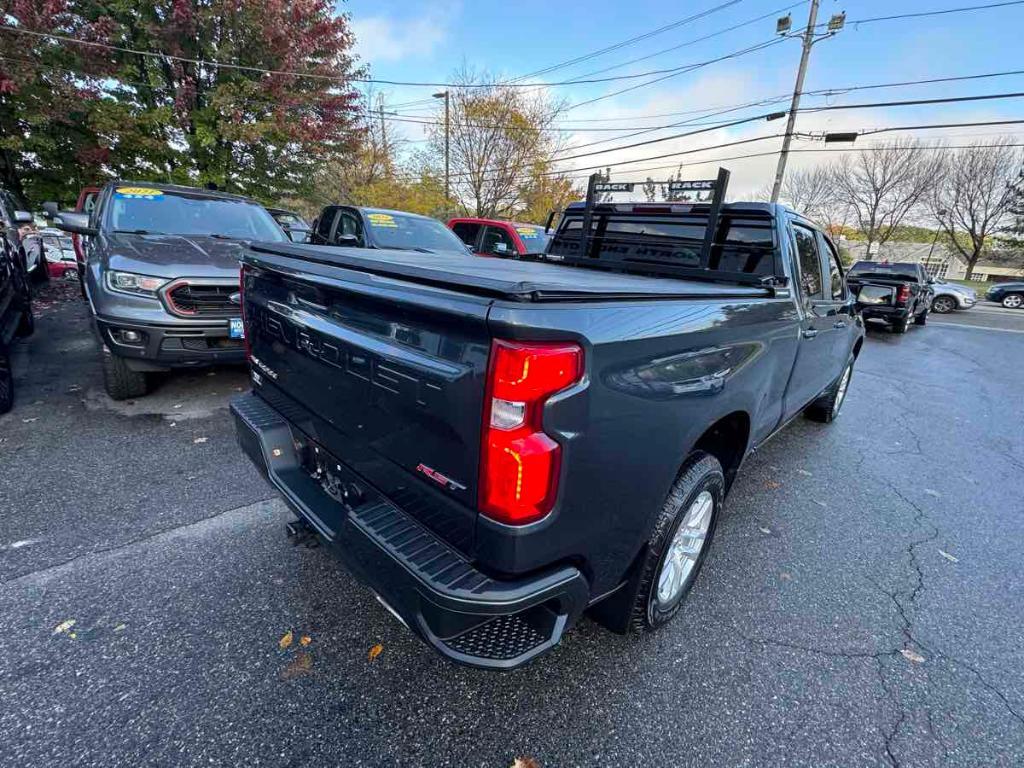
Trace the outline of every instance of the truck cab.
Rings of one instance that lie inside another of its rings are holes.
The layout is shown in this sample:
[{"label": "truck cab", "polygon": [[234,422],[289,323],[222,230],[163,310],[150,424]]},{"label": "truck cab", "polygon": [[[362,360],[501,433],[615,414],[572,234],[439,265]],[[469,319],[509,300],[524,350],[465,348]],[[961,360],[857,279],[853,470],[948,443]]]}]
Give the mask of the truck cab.
[{"label": "truck cab", "polygon": [[550,238],[542,226],[486,218],[462,217],[448,220],[448,226],[474,253],[484,256],[507,258],[544,254]]}]

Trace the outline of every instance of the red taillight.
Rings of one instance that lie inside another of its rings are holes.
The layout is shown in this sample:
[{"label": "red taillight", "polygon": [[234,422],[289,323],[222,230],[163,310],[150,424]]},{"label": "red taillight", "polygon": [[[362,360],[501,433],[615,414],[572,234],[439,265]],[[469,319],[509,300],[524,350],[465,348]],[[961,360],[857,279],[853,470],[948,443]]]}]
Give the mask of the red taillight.
[{"label": "red taillight", "polygon": [[511,524],[525,524],[541,518],[550,511],[556,499],[561,448],[558,443],[542,431],[543,404],[552,395],[580,381],[583,374],[583,350],[577,343],[519,342],[495,340],[491,348],[483,429],[480,471],[479,505],[482,513],[500,522]]},{"label": "red taillight", "polygon": [[910,288],[908,284],[901,284],[897,291],[896,298],[897,304],[906,304],[910,298]]},{"label": "red taillight", "polygon": [[244,265],[240,261],[239,268],[239,302],[240,312],[243,328],[243,343],[247,360],[251,359],[251,348],[248,329],[245,317],[244,288],[245,269]]}]

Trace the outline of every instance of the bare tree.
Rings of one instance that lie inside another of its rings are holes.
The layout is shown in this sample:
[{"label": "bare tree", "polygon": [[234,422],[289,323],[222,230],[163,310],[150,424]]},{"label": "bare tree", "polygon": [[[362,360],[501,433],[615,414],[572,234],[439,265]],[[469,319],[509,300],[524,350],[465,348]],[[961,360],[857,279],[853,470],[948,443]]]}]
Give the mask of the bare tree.
[{"label": "bare tree", "polygon": [[[463,71],[454,78],[459,84],[485,87],[454,87],[450,89],[450,160],[452,197],[460,207],[479,216],[506,216],[522,205],[520,192],[523,174],[538,163],[548,164],[554,155],[562,149],[562,141],[557,132],[551,130],[563,104],[550,101],[543,92],[490,84],[486,77]],[[444,155],[445,124],[440,120],[429,128],[431,153],[442,164]]]},{"label": "bare tree", "polygon": [[967,280],[972,278],[974,268],[988,241],[1010,215],[1014,194],[1014,183],[1020,173],[1022,157],[1014,146],[1015,139],[1008,137],[991,142],[975,144],[969,147],[946,153],[942,158],[943,170],[942,183],[936,186],[930,198],[931,211],[952,245],[967,262]]},{"label": "bare tree", "polygon": [[836,202],[848,209],[852,218],[865,236],[869,253],[872,243],[884,244],[910,214],[921,207],[937,184],[942,168],[942,155],[916,139],[901,139],[893,142],[866,148],[842,160],[836,167],[833,176]]}]

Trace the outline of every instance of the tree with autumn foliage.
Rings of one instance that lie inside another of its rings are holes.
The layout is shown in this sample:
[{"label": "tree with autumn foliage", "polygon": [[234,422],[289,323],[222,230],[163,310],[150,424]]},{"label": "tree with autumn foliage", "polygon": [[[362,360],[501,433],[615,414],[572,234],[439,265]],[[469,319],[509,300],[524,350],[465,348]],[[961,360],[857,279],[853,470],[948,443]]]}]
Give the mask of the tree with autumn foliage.
[{"label": "tree with autumn foliage", "polygon": [[0,30],[0,132],[0,184],[36,200],[53,195],[69,201],[83,184],[117,176],[216,186],[270,201],[310,190],[319,164],[355,152],[361,142],[358,95],[351,82],[362,74],[351,51],[354,41],[347,15],[338,15],[330,0],[157,0],[102,2],[91,0],[0,0],[0,11],[20,32]]}]

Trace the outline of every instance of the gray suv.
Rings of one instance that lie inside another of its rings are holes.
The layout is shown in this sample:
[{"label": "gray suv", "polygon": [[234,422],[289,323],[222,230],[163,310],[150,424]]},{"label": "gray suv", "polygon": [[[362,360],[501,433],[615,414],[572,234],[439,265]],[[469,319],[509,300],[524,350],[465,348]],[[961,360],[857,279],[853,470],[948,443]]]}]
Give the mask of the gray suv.
[{"label": "gray suv", "polygon": [[120,181],[109,183],[101,190],[92,213],[57,212],[56,223],[62,230],[82,235],[85,263],[83,284],[101,344],[102,364],[107,395],[116,400],[139,397],[148,391],[148,373],[219,363],[242,363],[245,359],[242,324],[236,294],[238,290],[238,254],[245,241],[287,241],[283,231],[263,207],[251,199],[218,192],[174,185]]}]

